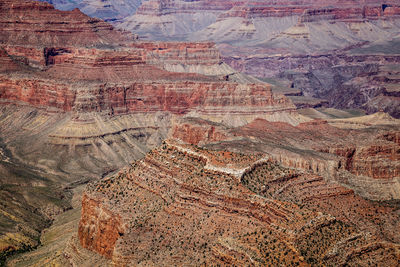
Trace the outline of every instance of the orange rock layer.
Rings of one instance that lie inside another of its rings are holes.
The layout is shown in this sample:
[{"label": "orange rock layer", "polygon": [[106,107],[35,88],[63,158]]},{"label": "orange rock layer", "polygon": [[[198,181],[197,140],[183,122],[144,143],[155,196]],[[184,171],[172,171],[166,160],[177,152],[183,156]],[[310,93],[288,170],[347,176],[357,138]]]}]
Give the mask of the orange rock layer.
[{"label": "orange rock layer", "polygon": [[[391,228],[386,231],[380,231],[376,224],[398,227],[398,219],[391,209],[376,205],[354,195],[353,191],[334,184],[328,184],[319,176],[298,173],[292,169],[285,169],[272,162],[262,160],[262,155],[249,155],[220,151],[212,151],[169,141],[147,154],[145,158],[132,164],[114,176],[90,185],[84,193],[82,217],[79,227],[79,236],[82,246],[102,254],[111,259],[115,265],[126,266],[142,264],[155,265],[181,265],[206,264],[237,265],[296,264],[304,266],[311,264],[345,264],[350,261],[359,264],[368,257],[378,264],[395,265],[399,263],[399,245],[385,241],[388,233],[395,233],[388,238],[399,240],[398,233]],[[118,220],[116,228],[107,227],[112,220]],[[349,217],[340,215],[340,208],[345,209]],[[372,214],[374,221],[370,221],[364,213]],[[368,250],[358,251],[362,246],[369,246]],[[358,207],[363,211],[359,215]],[[366,234],[372,229],[372,234]]]},{"label": "orange rock layer", "polygon": [[[224,77],[202,75],[194,73],[177,73],[168,71],[163,67],[177,65],[183,66],[194,65],[198,67],[218,66],[221,62],[219,54],[213,43],[205,42],[193,43],[128,41],[131,36],[115,30],[108,24],[102,21],[90,18],[78,11],[60,11],[45,3],[18,0],[17,2],[2,0],[0,4],[0,36],[1,58],[8,66],[2,71],[16,71],[14,75],[0,74],[0,97],[3,102],[23,102],[42,108],[50,108],[65,112],[70,111],[86,112],[103,111],[109,114],[118,114],[166,111],[178,114],[185,114],[191,111],[216,114],[243,114],[266,113],[294,109],[293,103],[283,96],[272,94],[270,86],[266,84],[243,84],[235,82],[227,82]],[[17,68],[18,64],[24,68]],[[29,14],[25,15],[27,9]]]},{"label": "orange rock layer", "polygon": [[0,3],[0,27],[1,31],[0,38],[0,43],[9,43],[22,45],[37,46],[91,46],[123,43],[133,39],[132,35],[115,31],[111,25],[98,19],[91,18],[85,15],[77,9],[70,11],[61,11],[57,10],[51,5],[47,3],[34,1],[14,0],[2,0]]}]

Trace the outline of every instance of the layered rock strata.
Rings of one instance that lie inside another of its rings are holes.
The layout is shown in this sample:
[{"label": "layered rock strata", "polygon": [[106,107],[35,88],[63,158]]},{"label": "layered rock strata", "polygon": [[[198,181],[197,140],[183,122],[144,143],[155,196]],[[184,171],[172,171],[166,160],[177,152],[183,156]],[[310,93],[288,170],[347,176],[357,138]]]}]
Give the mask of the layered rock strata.
[{"label": "layered rock strata", "polygon": [[[219,44],[219,48],[223,53],[223,60],[238,71],[264,78],[288,79],[293,87],[301,91],[301,95],[293,98],[298,107],[309,107],[326,106],[338,108],[361,108],[370,113],[383,110],[398,118],[400,116],[399,109],[398,83],[392,74],[377,69],[385,68],[399,61],[399,48],[400,7],[397,1],[257,1],[246,2],[232,0],[228,1],[171,1],[156,0],[143,2],[136,12],[119,11],[116,24],[119,28],[129,30],[151,40],[184,40],[188,41],[211,40]],[[174,71],[200,71],[204,73],[220,73],[222,68],[209,68],[205,70],[196,66],[175,65],[163,64],[166,69]],[[111,1],[106,7],[123,5],[129,6],[133,3]],[[99,5],[92,1],[85,1],[85,5]],[[225,75],[233,71],[225,68]],[[105,13],[103,18],[109,18],[109,14]],[[88,9],[89,14],[94,9]],[[69,3],[70,8],[75,4]]]},{"label": "layered rock strata", "polygon": [[[1,76],[1,100],[9,102],[26,102],[39,107],[50,107],[62,111],[97,112],[102,111],[112,114],[124,114],[162,111],[183,114],[193,111],[221,114],[230,113],[268,113],[276,111],[289,111],[295,108],[284,96],[273,95],[269,86],[244,77],[231,80],[227,74],[232,74],[228,68],[220,67],[222,63],[218,52],[212,43],[170,43],[128,42],[128,38],[120,32],[113,30],[111,26],[101,21],[91,19],[78,11],[64,12],[56,10],[50,5],[43,3],[18,1],[17,5],[5,0],[1,6],[3,24],[8,26],[3,28],[2,37],[3,57],[34,68],[28,71],[20,71],[11,76],[7,74]],[[37,42],[24,38],[16,38],[21,32],[20,25],[40,33],[34,35]],[[81,38],[70,27],[83,24],[79,33],[86,36]],[[32,8],[36,15],[20,16],[27,8]],[[67,33],[68,43],[62,39],[63,32]],[[55,21],[64,19],[64,24],[54,23],[53,16]],[[110,39],[115,39],[112,45]],[[79,40],[74,42],[77,35]],[[105,49],[105,45],[112,46]],[[81,46],[94,46],[89,48]]]},{"label": "layered rock strata", "polygon": [[[206,121],[192,120],[184,121],[174,127],[173,136],[191,144],[198,144],[221,149],[240,152],[247,151],[256,151],[267,153],[281,165],[303,170],[321,175],[325,180],[336,181],[354,190],[366,198],[378,200],[388,200],[400,198],[399,175],[399,146],[396,142],[397,130],[399,124],[398,120],[393,120],[386,125],[379,125],[364,124],[360,129],[360,125],[363,117],[357,118],[359,122],[353,124],[347,123],[345,128],[338,128],[345,120],[333,120],[329,121],[317,120],[301,123],[295,127],[286,122],[270,122],[258,119],[242,127],[228,128],[220,124],[212,124]],[[374,117],[378,121],[379,114]]]},{"label": "layered rock strata", "polygon": [[[281,2],[271,1],[256,2],[222,1],[217,3],[206,1],[183,2],[179,1],[149,1],[143,3],[135,14],[126,18],[118,27],[130,30],[150,39],[165,40],[175,39],[194,40],[212,40],[218,43],[225,62],[237,70],[259,77],[286,79],[306,97],[313,97],[327,101],[324,105],[337,108],[361,108],[371,113],[383,110],[399,118],[399,102],[398,93],[387,92],[386,85],[398,87],[398,83],[385,73],[386,79],[378,81],[371,77],[376,75],[376,71],[371,69],[371,65],[377,68],[385,67],[399,61],[399,31],[400,5],[394,1],[288,1]],[[307,106],[299,102],[300,107]],[[338,60],[345,57],[348,60]]]},{"label": "layered rock strata", "polygon": [[[223,151],[213,151],[168,141],[160,147],[147,154],[145,158],[122,170],[118,174],[89,186],[84,193],[82,216],[79,227],[79,238],[82,246],[99,253],[111,259],[114,264],[123,266],[142,264],[158,265],[213,264],[257,265],[285,263],[305,265],[312,264],[345,264],[350,262],[357,264],[369,259],[378,264],[397,264],[399,260],[399,245],[384,240],[399,240],[396,231],[375,231],[376,225],[367,220],[359,221],[342,216],[339,209],[333,211],[328,207],[343,205],[351,218],[353,213],[363,218],[354,208],[360,206],[364,212],[373,214],[377,223],[396,227],[397,218],[390,208],[379,207],[379,213],[374,213],[377,206],[354,195],[353,191],[323,181],[321,177],[299,173],[292,169],[285,169],[265,158],[263,154],[246,155]],[[337,218],[326,214],[332,212]],[[360,251],[360,247],[369,248]]]},{"label": "layered rock strata", "polygon": [[111,25],[98,19],[91,18],[85,15],[77,9],[70,11],[62,11],[56,10],[51,4],[33,1],[11,1],[3,0],[0,6],[0,23],[2,31],[0,38],[0,43],[18,44],[34,46],[88,46],[114,44],[120,42],[125,42],[133,38],[129,33],[123,34],[113,30]]},{"label": "layered rock strata", "polygon": [[[9,158],[19,163],[22,169],[34,169],[43,180],[50,180],[45,185],[35,186],[32,190],[47,190],[55,184],[61,186],[54,191],[58,195],[48,194],[49,198],[38,198],[34,193],[30,200],[38,199],[44,202],[60,202],[61,210],[69,203],[59,191],[68,193],[70,189],[113,172],[139,158],[167,137],[174,121],[188,114],[211,117],[217,121],[225,120],[229,122],[242,116],[270,116],[276,113],[294,114],[294,105],[283,95],[273,93],[269,85],[252,78],[239,74],[223,63],[214,44],[209,42],[152,42],[136,40],[134,35],[116,30],[109,24],[101,20],[88,17],[78,10],[60,11],[46,3],[19,0],[13,1],[3,0],[0,4],[0,141],[9,152]],[[39,233],[50,222],[45,212],[36,211],[32,228],[25,229],[27,215],[37,207],[35,203],[22,212],[20,218],[10,211],[16,206],[24,206],[29,192],[23,194],[17,190],[15,202],[5,203],[6,221],[10,228],[16,227],[11,233],[5,228],[0,229],[0,239],[7,241],[0,244],[1,262],[6,255],[36,246]],[[0,200],[9,199],[9,192],[6,196]],[[247,122],[236,120],[240,125]]]}]

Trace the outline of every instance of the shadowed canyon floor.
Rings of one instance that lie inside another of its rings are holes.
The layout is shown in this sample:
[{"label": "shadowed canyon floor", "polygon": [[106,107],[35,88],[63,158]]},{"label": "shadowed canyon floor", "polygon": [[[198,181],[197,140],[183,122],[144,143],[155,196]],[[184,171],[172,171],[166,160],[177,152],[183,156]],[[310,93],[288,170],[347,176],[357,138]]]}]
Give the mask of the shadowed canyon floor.
[{"label": "shadowed canyon floor", "polygon": [[[0,263],[12,266],[105,266],[238,265],[242,266],[287,265],[365,266],[369,265],[396,266],[400,264],[399,210],[400,190],[400,121],[383,112],[373,113],[378,106],[397,117],[397,55],[371,57],[369,51],[386,49],[396,43],[368,44],[345,50],[349,54],[318,55],[310,60],[311,69],[299,61],[296,71],[284,72],[284,64],[292,64],[299,55],[273,56],[271,67],[279,72],[262,80],[240,73],[225,63],[241,69],[242,59],[220,54],[218,48],[227,47],[240,57],[247,53],[227,39],[239,36],[229,31],[218,47],[204,38],[201,42],[151,41],[137,39],[144,29],[149,29],[155,25],[142,24],[131,33],[117,30],[102,20],[89,17],[78,10],[60,11],[48,3],[18,0],[0,0]],[[134,19],[175,16],[182,10],[201,21],[196,12],[210,12],[219,17],[215,24],[224,25],[238,17],[248,19],[256,14],[270,22],[271,16],[289,27],[296,21],[304,23],[283,37],[289,40],[305,27],[325,27],[325,19],[340,24],[359,19],[360,10],[344,7],[325,8],[325,1],[312,12],[309,1],[298,1],[288,10],[293,1],[282,2],[281,10],[270,3],[248,3],[238,7],[232,0],[220,1],[145,1],[134,18],[129,18],[127,12],[137,8],[141,2],[131,1],[129,6],[123,1],[63,1],[68,8],[76,4],[122,25]],[[366,23],[373,29],[370,38],[375,38],[383,26],[388,37],[396,34],[398,8],[394,2],[384,9],[368,0],[361,13],[365,20],[359,28],[362,33]],[[306,88],[318,88],[305,68],[326,82],[319,85],[327,91],[315,94]],[[338,100],[337,106],[358,109],[340,110],[328,107],[333,103],[324,98],[327,94]],[[336,70],[338,77],[314,72],[322,66]],[[360,96],[354,89],[355,84],[364,95],[358,103],[350,102]],[[372,98],[369,90],[375,86],[380,88]],[[330,82],[344,85],[331,91]],[[315,36],[309,36],[311,46],[316,45]]]}]

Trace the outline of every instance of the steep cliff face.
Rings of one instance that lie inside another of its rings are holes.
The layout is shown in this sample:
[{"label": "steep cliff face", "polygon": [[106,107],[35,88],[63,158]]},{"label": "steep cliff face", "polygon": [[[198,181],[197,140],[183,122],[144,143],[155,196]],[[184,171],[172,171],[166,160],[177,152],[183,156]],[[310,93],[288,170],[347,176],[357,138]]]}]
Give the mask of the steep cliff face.
[{"label": "steep cliff face", "polygon": [[[40,198],[36,192],[50,190],[48,184],[34,185],[32,196],[25,185],[17,190],[2,190],[5,196],[0,198],[7,213],[6,223],[16,231],[5,231],[0,221],[0,260],[11,253],[36,246],[39,233],[50,221],[45,212],[35,211],[36,206],[50,207],[49,215],[61,212],[66,204],[63,199],[70,189],[113,172],[146,154],[152,148],[160,144],[167,136],[174,123],[183,116],[207,117],[213,120],[242,125],[255,116],[272,116],[278,113],[288,114],[295,113],[293,104],[285,96],[273,93],[269,85],[258,80],[238,73],[223,63],[214,44],[209,42],[152,42],[136,40],[129,34],[114,30],[110,24],[88,17],[79,11],[60,11],[45,3],[29,1],[4,1],[0,2],[0,141],[10,153],[8,157],[27,169],[33,169],[49,181],[50,185],[59,184],[52,194],[45,194]],[[111,209],[104,209],[100,204],[94,212],[83,214],[85,224],[96,224],[92,227],[80,229],[89,236],[84,242],[93,249],[111,258],[113,249],[124,230],[123,217],[119,218]],[[59,264],[83,262],[77,251],[81,248],[77,242],[72,258],[62,257],[54,261]],[[30,199],[44,201],[30,205],[25,209],[20,208]],[[26,227],[29,216],[33,211],[32,227]],[[83,198],[88,201],[83,207],[96,205],[90,198]],[[18,197],[11,201],[11,191]],[[47,202],[55,202],[60,205],[47,205]],[[101,222],[94,223],[98,217],[102,217]],[[108,239],[109,245],[105,245],[103,239]],[[25,258],[24,265],[30,265]]]},{"label": "steep cliff face", "polygon": [[[371,64],[378,68],[387,66],[399,61],[398,38],[399,31],[400,5],[394,1],[261,1],[257,2],[221,1],[214,3],[207,1],[184,2],[180,1],[149,1],[143,3],[135,14],[126,18],[118,27],[134,31],[145,38],[161,40],[179,39],[190,40],[212,40],[219,44],[219,48],[223,54],[223,60],[236,70],[260,77],[272,77],[288,79],[304,96],[325,99],[328,106],[339,108],[361,108],[371,113],[383,110],[399,118],[399,104],[398,91],[394,94],[385,90],[386,85],[395,83],[398,88],[398,83],[390,79],[390,75],[384,74],[389,80],[379,81],[367,78],[375,75],[377,71],[371,71]],[[347,58],[344,63],[337,63],[342,58]]]},{"label": "steep cliff face", "polygon": [[[371,177],[375,179],[391,179],[399,177],[399,162],[400,148],[398,143],[387,142],[377,138],[371,145],[349,147],[343,148],[330,148],[325,152],[336,154],[346,159],[344,166],[345,169],[356,175],[362,175]],[[395,136],[399,134],[398,132],[391,132],[384,135]]]},{"label": "steep cliff face", "polygon": [[[376,223],[395,227],[397,218],[390,208],[379,207],[379,212],[373,214],[377,206],[354,195],[352,191],[337,185],[325,183],[321,177],[298,173],[293,169],[285,169],[264,158],[262,154],[245,155],[224,151],[213,151],[169,141],[147,154],[145,158],[132,164],[114,176],[88,186],[85,192],[79,235],[81,245],[111,258],[115,265],[160,264],[220,264],[257,265],[282,263],[306,265],[310,263],[333,264],[352,262],[360,263],[382,252],[382,256],[374,258],[373,262],[384,264],[398,264],[398,244],[383,241],[388,232],[395,241],[399,238],[393,229],[381,232],[374,224],[364,218],[372,214]],[[111,220],[118,220],[117,225],[124,225],[122,229],[106,227]],[[331,210],[329,205],[346,208],[346,216],[342,216],[339,209]],[[356,253],[361,246],[369,246],[367,250]],[[358,214],[356,207],[360,207],[364,214]],[[320,213],[333,213],[338,218]],[[366,234],[370,229],[374,229],[373,234]],[[102,242],[102,248],[93,244]],[[357,214],[362,220],[352,217]]]},{"label": "steep cliff face", "polygon": [[[45,3],[20,1],[16,2],[3,1],[1,7],[3,25],[0,42],[3,49],[2,56],[10,65],[9,72],[16,63],[34,68],[20,71],[14,75],[2,75],[0,94],[3,101],[21,101],[43,108],[50,107],[61,111],[90,112],[104,112],[112,115],[161,111],[182,114],[199,111],[205,113],[219,114],[238,113],[268,113],[276,111],[293,110],[294,106],[283,96],[273,95],[269,86],[258,81],[249,79],[245,77],[230,79],[229,75],[234,71],[223,65],[214,44],[207,42],[194,43],[160,42],[155,43],[138,41],[128,43],[130,36],[114,30],[112,26],[102,21],[90,18],[78,11],[59,11]],[[38,33],[32,35],[33,41],[23,37],[25,31]],[[20,16],[28,9],[34,10],[29,16]]]},{"label": "steep cliff face", "polygon": [[221,130],[221,125],[199,119],[193,118],[189,118],[184,121],[175,125],[171,133],[172,137],[181,140],[186,143],[195,145],[214,142],[221,141],[228,139],[229,133],[228,128],[222,128]]},{"label": "steep cliff face", "polygon": [[92,249],[109,258],[111,257],[117,240],[124,235],[125,230],[121,224],[121,216],[115,214],[107,210],[96,201],[88,198],[85,194],[82,198],[82,208],[81,221],[79,229],[81,239],[81,243],[85,244],[85,247]]},{"label": "steep cliff face", "polygon": [[[240,84],[232,82],[172,81],[145,81],[133,83],[99,84],[90,84],[85,88],[76,86],[72,87],[63,80],[57,83],[49,79],[33,80],[29,78],[19,79],[2,76],[0,80],[0,95],[3,102],[25,102],[38,107],[47,108],[53,107],[61,111],[74,111],[85,112],[100,111],[112,114],[125,114],[162,111],[177,114],[185,114],[193,111],[206,114],[225,115],[229,114],[236,115],[240,114],[249,115],[264,115],[270,113],[295,110],[293,105],[285,96],[273,95],[269,86],[264,84]],[[75,79],[87,81],[103,75],[92,69],[89,73],[83,73],[83,77],[73,77]],[[56,70],[65,70],[61,75],[69,75],[74,72],[74,68],[65,68],[60,68]],[[153,68],[138,68],[141,72],[154,70]],[[113,80],[128,73],[120,72],[118,76],[111,76]],[[178,80],[186,77],[177,74]],[[130,70],[137,74],[135,68]],[[168,74],[161,71],[157,74]],[[114,72],[113,68],[109,73]],[[55,70],[49,70],[50,73]]]},{"label": "steep cliff face", "polygon": [[[338,182],[354,190],[365,198],[377,200],[400,199],[399,174],[399,147],[396,141],[397,136],[398,120],[393,119],[385,125],[383,120],[376,119],[381,115],[376,116],[370,115],[371,118],[357,118],[358,122],[352,123],[339,120],[317,120],[301,123],[295,126],[285,122],[269,122],[261,119],[257,119],[243,127],[228,128],[220,124],[210,124],[209,122],[189,119],[181,122],[175,126],[172,136],[179,139],[192,144],[198,144],[213,148],[240,152],[245,151],[249,152],[256,151],[268,153],[270,157],[283,166],[302,170],[323,176],[325,180]],[[365,122],[370,120],[378,122],[375,126]],[[347,125],[339,129],[334,126]]]},{"label": "steep cliff face", "polygon": [[112,26],[100,20],[91,18],[85,15],[77,9],[70,11],[61,11],[57,10],[50,4],[40,2],[19,0],[17,1],[9,1],[3,0],[0,6],[0,24],[2,31],[0,42],[24,45],[37,46],[87,46],[113,44],[126,41],[133,38],[129,34],[123,35],[121,33],[114,31]]}]

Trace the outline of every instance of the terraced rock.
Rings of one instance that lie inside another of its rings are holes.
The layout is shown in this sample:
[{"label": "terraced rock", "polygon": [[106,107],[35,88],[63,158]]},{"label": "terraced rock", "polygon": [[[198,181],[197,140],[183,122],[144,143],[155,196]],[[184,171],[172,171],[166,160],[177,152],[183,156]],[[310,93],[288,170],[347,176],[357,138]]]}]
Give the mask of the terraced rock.
[{"label": "terraced rock", "polygon": [[312,172],[320,175],[329,181],[335,181],[353,190],[358,194],[368,199],[379,200],[386,200],[399,199],[399,176],[398,163],[399,148],[396,139],[399,124],[398,120],[383,113],[346,119],[313,120],[304,122],[294,126],[288,121],[281,120],[276,122],[257,119],[245,126],[233,128],[218,124],[195,120],[183,121],[174,128],[173,136],[186,142],[222,150],[251,153],[255,151],[270,154],[276,161],[284,166]]},{"label": "terraced rock", "polygon": [[[264,158],[263,154],[248,155],[222,151],[213,151],[178,143],[171,140],[148,153],[144,159],[137,161],[114,176],[90,185],[84,193],[82,215],[79,227],[79,236],[82,246],[99,253],[112,260],[113,264],[121,265],[154,264],[196,264],[227,264],[258,265],[283,263],[291,265],[325,264],[330,265],[365,262],[369,260],[377,264],[397,265],[399,261],[399,245],[391,242],[398,242],[399,237],[394,229],[399,220],[393,209],[375,204],[356,196],[353,191],[334,184],[328,184],[320,177],[305,173],[300,175],[295,169],[286,169]],[[360,252],[359,248],[364,246],[369,248]],[[374,224],[367,217],[372,214]],[[378,225],[383,226],[378,230],[374,228]],[[358,215],[357,207],[363,211]]]},{"label": "terraced rock", "polygon": [[[89,17],[78,10],[61,11],[46,3],[20,0],[16,1],[2,0],[0,6],[0,138],[9,154],[10,162],[17,162],[19,167],[8,166],[2,180],[2,201],[6,218],[0,233],[2,262],[5,255],[35,247],[39,244],[39,233],[52,222],[53,216],[65,210],[69,205],[70,189],[113,172],[139,158],[166,138],[174,121],[189,113],[235,124],[244,124],[258,116],[270,116],[276,112],[292,116],[295,107],[284,95],[273,93],[269,85],[254,78],[239,74],[222,62],[218,51],[212,42],[158,42],[138,41],[134,35],[114,29],[112,25],[100,20]],[[43,184],[37,185],[27,181],[19,182],[8,182],[8,176],[20,176],[32,175],[33,180],[44,180]],[[16,169],[17,174],[11,175],[8,168]],[[49,209],[42,210],[37,206],[48,205]],[[47,260],[39,259],[38,264]],[[66,263],[63,255],[61,263]]]}]

